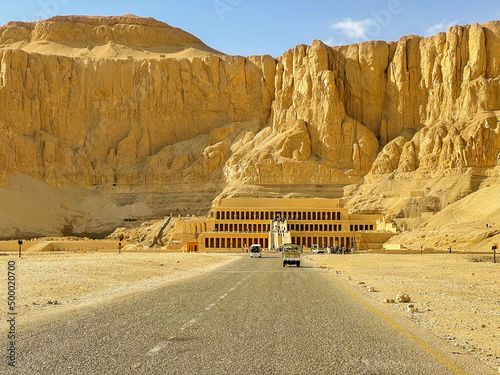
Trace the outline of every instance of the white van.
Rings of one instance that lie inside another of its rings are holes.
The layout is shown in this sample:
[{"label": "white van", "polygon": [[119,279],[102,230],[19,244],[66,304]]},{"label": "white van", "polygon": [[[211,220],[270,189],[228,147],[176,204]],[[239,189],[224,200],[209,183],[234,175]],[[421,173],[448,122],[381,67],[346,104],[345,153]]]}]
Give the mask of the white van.
[{"label": "white van", "polygon": [[250,250],[249,249],[251,258],[253,258],[257,257],[261,258],[262,255],[261,246],[260,244],[253,244],[255,245],[251,245]]},{"label": "white van", "polygon": [[317,244],[312,244],[311,249],[311,253],[322,254],[325,252],[324,249]]}]

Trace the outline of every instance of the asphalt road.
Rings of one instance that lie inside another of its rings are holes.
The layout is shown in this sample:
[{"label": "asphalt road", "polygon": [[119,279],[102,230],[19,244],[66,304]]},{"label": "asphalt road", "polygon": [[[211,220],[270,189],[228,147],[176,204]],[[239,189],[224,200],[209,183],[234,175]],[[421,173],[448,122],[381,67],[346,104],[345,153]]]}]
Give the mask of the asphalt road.
[{"label": "asphalt road", "polygon": [[21,340],[17,345],[18,367],[14,373],[27,374],[397,374],[464,374],[458,367],[451,366],[391,325],[319,269],[306,262],[299,268],[291,265],[283,268],[277,253],[255,259],[245,256],[230,264],[204,275],[173,284],[61,320],[21,332]]}]

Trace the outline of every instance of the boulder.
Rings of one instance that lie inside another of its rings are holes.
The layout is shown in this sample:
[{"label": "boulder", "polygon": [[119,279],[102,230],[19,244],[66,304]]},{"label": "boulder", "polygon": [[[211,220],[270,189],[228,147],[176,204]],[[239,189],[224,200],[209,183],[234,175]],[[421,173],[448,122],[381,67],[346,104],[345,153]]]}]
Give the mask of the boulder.
[{"label": "boulder", "polygon": [[411,300],[411,298],[408,293],[404,292],[401,292],[400,294],[399,292],[396,298],[396,302],[400,303],[404,303],[412,301]]}]

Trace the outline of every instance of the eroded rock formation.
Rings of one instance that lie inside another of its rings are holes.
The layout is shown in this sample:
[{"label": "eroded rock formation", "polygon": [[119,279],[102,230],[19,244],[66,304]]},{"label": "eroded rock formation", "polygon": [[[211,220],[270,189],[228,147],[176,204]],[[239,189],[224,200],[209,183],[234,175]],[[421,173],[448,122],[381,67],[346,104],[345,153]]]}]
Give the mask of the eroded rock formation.
[{"label": "eroded rock formation", "polygon": [[239,182],[262,185],[339,185],[391,178],[403,179],[409,174],[420,176],[443,176],[472,168],[485,175],[498,175],[499,168],[500,52],[500,22],[453,27],[433,37],[406,36],[395,42],[375,41],[333,48],[315,40],[311,46],[300,45],[276,59],[269,56],[229,56],[212,49],[190,34],[155,20],[128,15],[120,17],[56,17],[36,23],[10,22],[0,29],[0,185],[6,185],[12,176],[25,174],[60,188],[77,186],[109,192],[112,187],[121,191],[162,192],[201,189],[219,191],[225,184]]},{"label": "eroded rock formation", "polygon": [[476,114],[470,121],[460,121],[446,124],[440,123],[424,127],[409,140],[402,136],[398,137],[387,144],[374,162],[372,169],[367,177],[367,181],[376,181],[389,175],[404,178],[406,173],[415,174],[419,177],[438,177],[444,174],[462,174],[465,170],[472,169],[475,174],[490,176],[497,176],[500,168],[500,124],[497,112],[485,112]]}]

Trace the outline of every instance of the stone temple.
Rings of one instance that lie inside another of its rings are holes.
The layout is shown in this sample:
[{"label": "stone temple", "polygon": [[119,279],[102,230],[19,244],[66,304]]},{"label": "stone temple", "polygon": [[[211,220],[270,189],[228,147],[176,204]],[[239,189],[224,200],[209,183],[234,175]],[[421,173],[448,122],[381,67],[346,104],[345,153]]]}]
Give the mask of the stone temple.
[{"label": "stone temple", "polygon": [[357,250],[372,249],[380,249],[383,243],[395,233],[395,229],[387,223],[382,214],[349,214],[348,210],[342,207],[342,201],[338,199],[259,199],[234,198],[230,199],[222,199],[219,205],[213,208],[206,217],[191,217],[177,222],[172,244],[188,251],[240,251],[254,244],[259,244],[265,249],[274,249],[285,243],[295,243],[310,249],[313,244],[323,247],[353,248]]}]

